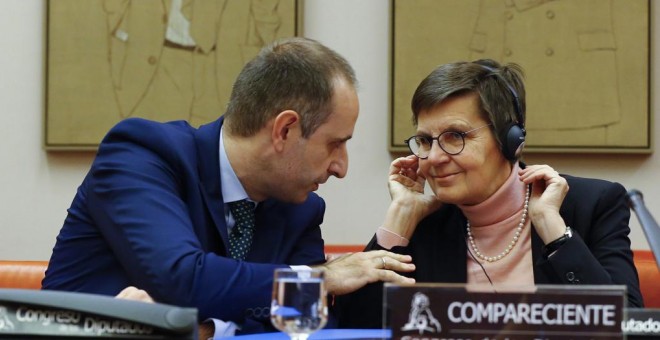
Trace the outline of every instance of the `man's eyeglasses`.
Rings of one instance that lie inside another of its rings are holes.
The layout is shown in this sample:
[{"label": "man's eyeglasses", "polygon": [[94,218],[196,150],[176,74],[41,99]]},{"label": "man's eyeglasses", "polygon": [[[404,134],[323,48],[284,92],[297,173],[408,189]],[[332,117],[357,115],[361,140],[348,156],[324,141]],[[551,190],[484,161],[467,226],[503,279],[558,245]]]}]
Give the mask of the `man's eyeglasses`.
[{"label": "man's eyeglasses", "polygon": [[434,140],[437,140],[440,147],[444,152],[450,155],[456,155],[462,152],[465,146],[465,135],[493,124],[487,124],[465,132],[445,131],[436,137],[424,136],[412,136],[404,141],[414,155],[421,159],[425,159],[429,157]]}]

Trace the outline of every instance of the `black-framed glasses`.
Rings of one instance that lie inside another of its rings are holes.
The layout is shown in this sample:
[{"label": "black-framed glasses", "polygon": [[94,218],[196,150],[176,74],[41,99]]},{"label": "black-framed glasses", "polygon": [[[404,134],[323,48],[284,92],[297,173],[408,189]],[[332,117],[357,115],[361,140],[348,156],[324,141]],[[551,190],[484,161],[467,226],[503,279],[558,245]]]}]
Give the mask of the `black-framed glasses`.
[{"label": "black-framed glasses", "polygon": [[493,124],[487,124],[465,132],[449,131],[445,131],[436,137],[426,136],[420,136],[416,135],[409,138],[404,141],[408,146],[411,152],[420,159],[426,159],[430,154],[434,140],[437,140],[439,146],[444,152],[450,155],[456,155],[461,153],[465,146],[465,136],[475,131],[491,125]]}]

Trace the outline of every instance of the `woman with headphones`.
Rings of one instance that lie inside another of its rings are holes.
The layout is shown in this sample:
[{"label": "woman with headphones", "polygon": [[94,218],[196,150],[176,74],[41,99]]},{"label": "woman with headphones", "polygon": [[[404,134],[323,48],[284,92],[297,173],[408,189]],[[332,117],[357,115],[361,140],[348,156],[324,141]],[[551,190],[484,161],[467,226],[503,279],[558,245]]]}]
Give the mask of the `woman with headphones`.
[{"label": "woman with headphones", "polygon": [[[521,67],[515,64],[501,65],[491,59],[447,64],[438,67],[420,83],[412,99],[413,119],[418,132],[406,141],[413,155],[393,160],[389,175],[389,189],[392,200],[383,223],[366,250],[385,249],[412,256],[416,269],[411,275],[418,282],[486,284],[496,289],[509,285],[559,284],[627,285],[628,305],[640,308],[643,304],[629,239],[629,209],[626,203],[626,190],[621,184],[600,180],[561,175],[548,165],[525,165],[519,161],[525,138],[525,92]],[[341,327],[381,327],[381,285],[374,284],[338,300]],[[424,194],[425,182],[434,194]]]}]

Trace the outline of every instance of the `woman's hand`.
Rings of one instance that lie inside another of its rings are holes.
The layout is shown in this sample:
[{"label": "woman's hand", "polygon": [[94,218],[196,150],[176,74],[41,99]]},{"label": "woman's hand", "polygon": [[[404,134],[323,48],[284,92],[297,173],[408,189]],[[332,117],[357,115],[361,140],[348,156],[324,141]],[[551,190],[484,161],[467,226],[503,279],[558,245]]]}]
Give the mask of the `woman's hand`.
[{"label": "woman's hand", "polygon": [[418,159],[415,155],[410,155],[410,156],[398,158],[393,161],[390,166],[388,184],[390,195],[393,201],[399,200],[408,201],[417,197],[424,192],[425,177],[419,172]]},{"label": "woman's hand", "polygon": [[567,181],[557,173],[554,169],[547,165],[531,165],[519,171],[520,178],[524,183],[533,185],[530,195],[528,214],[537,232],[545,244],[546,244],[562,236],[566,229],[566,225],[559,213],[561,205],[569,189]]},{"label": "woman's hand", "polygon": [[409,240],[417,225],[421,220],[432,212],[438,209],[442,204],[435,195],[428,195],[424,193],[425,178],[419,170],[419,159],[414,155],[398,158],[391,163],[388,182],[388,186],[392,202],[389,207],[383,227]]}]

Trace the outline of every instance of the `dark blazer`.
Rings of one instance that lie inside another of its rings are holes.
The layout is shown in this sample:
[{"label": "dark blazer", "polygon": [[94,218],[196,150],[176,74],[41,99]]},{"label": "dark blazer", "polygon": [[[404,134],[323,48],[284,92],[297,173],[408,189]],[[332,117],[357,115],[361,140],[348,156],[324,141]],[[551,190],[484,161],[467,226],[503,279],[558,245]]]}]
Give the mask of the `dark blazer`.
[{"label": "dark blazer", "polygon": [[[560,213],[566,224],[572,228],[573,236],[548,260],[542,253],[543,242],[532,226],[532,246],[534,281],[538,284],[618,284],[627,286],[628,306],[643,307],[639,283],[628,236],[630,229],[628,225],[630,212],[626,204],[626,191],[620,184],[594,179],[579,178],[565,175],[570,189],[560,209]],[[391,251],[411,255],[417,270],[411,275],[418,282],[466,283],[467,279],[466,219],[458,207],[451,205],[446,205],[420,222],[407,247],[394,247]],[[380,328],[382,324],[382,284],[372,284],[356,292],[337,299],[340,327],[355,328]],[[366,249],[382,249],[373,237]]]},{"label": "dark blazer", "polygon": [[267,199],[258,205],[253,243],[245,262],[228,258],[228,234],[220,185],[219,156],[219,136],[223,118],[196,130],[183,121],[158,123],[140,119],[128,119],[115,126],[104,139],[88,174],[79,188],[57,239],[43,285],[44,289],[62,290],[114,295],[131,284],[147,291],[158,302],[198,308],[200,321],[210,317],[244,324],[244,332],[260,331],[270,326],[269,317],[273,270],[288,265],[311,265],[325,262],[320,228],[325,208],[324,201],[312,192],[304,203],[297,205]]}]

